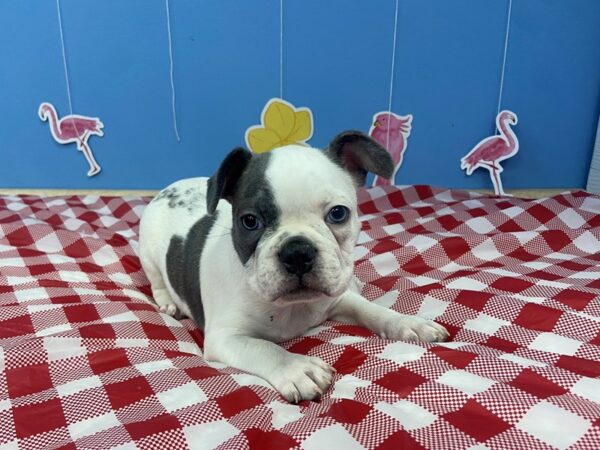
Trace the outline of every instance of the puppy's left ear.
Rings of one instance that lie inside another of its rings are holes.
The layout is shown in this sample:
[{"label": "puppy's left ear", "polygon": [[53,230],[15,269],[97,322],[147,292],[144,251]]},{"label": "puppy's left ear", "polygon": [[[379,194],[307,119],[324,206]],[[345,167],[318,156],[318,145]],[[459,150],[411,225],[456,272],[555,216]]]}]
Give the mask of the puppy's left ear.
[{"label": "puppy's left ear", "polygon": [[252,153],[244,148],[238,147],[231,151],[224,159],[216,173],[208,180],[206,204],[208,213],[211,214],[216,210],[219,200],[223,198],[229,201],[234,194],[238,181],[252,157]]},{"label": "puppy's left ear", "polygon": [[378,143],[368,136],[359,131],[350,130],[341,133],[332,140],[329,146],[325,151],[326,155],[337,164],[348,170],[356,181],[357,185],[362,186],[365,182],[368,172],[371,172],[381,177],[388,179],[393,175],[394,167],[393,161],[387,150]]}]

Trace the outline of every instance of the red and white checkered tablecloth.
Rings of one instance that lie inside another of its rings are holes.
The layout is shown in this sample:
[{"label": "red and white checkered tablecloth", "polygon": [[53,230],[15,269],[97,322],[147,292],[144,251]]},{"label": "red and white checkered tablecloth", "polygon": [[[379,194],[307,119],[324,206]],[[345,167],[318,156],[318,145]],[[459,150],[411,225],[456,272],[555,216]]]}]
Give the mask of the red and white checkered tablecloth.
[{"label": "red and white checkered tablecloth", "polygon": [[235,369],[207,363],[202,358],[202,334],[189,319],[179,321],[157,312],[137,256],[138,221],[148,199],[83,196],[48,198],[29,196],[0,196],[0,449],[66,448],[175,449],[183,448],[336,449],[497,449],[600,448],[600,197],[579,192],[538,200],[487,197],[470,193],[419,186],[399,188],[375,188],[359,192],[363,226],[356,249],[356,272],[367,298],[386,307],[435,319],[451,330],[451,341],[441,344],[383,341],[364,328],[329,322],[284,345],[292,352],[319,356],[337,368],[334,385],[319,402],[287,403],[263,380]]}]

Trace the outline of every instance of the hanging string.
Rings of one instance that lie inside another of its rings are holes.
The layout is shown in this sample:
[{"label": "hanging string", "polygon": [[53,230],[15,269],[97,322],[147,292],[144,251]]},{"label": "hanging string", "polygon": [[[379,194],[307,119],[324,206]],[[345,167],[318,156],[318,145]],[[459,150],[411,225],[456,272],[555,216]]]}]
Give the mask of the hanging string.
[{"label": "hanging string", "polygon": [[[508,47],[510,28],[511,20],[512,4],[512,0],[508,0],[507,26],[506,24],[505,38],[501,76],[497,108],[497,116],[501,110],[502,99],[504,86],[506,64]],[[496,134],[499,134],[499,130],[496,128]]]},{"label": "hanging string", "polygon": [[73,115],[73,109],[72,104],[70,83],[68,74],[66,54],[66,50],[65,46],[63,29],[61,11],[60,4],[60,0],[56,0],[57,12],[59,29],[63,62],[63,66],[65,78],[67,92],[67,96],[69,111],[70,116],[72,124],[76,132],[78,137],[80,136],[79,130],[77,128]]},{"label": "hanging string", "polygon": [[[397,30],[398,14],[399,4],[399,0],[396,0],[395,5],[394,25],[393,34],[392,56],[391,61],[391,70],[389,91],[388,108],[388,120],[390,119],[392,107],[393,91],[394,80],[395,62],[396,48]],[[390,127],[388,126],[386,142],[386,148],[389,148],[390,131]]]},{"label": "hanging string", "polygon": [[170,79],[172,98],[172,109],[173,125],[176,138],[179,143],[180,137],[178,130],[176,110],[176,100],[174,80],[174,69],[173,56],[172,45],[171,28],[170,19],[169,0],[165,0],[167,22],[168,40],[169,53],[170,71]]},{"label": "hanging string", "polygon": [[279,48],[280,56],[280,72],[279,76],[280,80],[279,79],[280,89],[280,98],[283,99],[283,0],[280,0],[280,35]]}]

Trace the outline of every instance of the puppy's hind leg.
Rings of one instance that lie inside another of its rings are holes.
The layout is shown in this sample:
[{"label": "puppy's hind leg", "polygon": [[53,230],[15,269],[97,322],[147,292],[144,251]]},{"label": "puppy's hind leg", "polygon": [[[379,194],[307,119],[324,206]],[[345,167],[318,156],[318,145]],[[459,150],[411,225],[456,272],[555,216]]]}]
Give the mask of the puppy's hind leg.
[{"label": "puppy's hind leg", "polygon": [[164,285],[164,283],[162,287],[155,287],[153,283],[152,287],[153,297],[155,301],[159,307],[159,311],[167,314],[170,316],[175,317],[177,313],[177,307],[172,300],[170,295],[167,289]]},{"label": "puppy's hind leg", "polygon": [[159,311],[174,317],[177,312],[177,306],[173,301],[165,284],[162,275],[156,266],[147,260],[141,260],[143,261],[142,265],[149,281],[150,281],[153,298],[159,308]]}]

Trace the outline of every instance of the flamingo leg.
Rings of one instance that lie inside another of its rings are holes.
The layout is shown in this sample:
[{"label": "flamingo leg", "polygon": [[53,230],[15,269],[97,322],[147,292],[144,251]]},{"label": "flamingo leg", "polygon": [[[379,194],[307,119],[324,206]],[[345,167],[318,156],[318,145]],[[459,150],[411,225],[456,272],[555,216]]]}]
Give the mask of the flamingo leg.
[{"label": "flamingo leg", "polygon": [[500,167],[492,163],[482,162],[481,165],[489,167],[493,170],[495,170],[500,171]]},{"label": "flamingo leg", "polygon": [[494,182],[495,188],[497,190],[496,194],[503,196],[513,196],[510,194],[508,194],[504,191],[500,175],[500,173],[502,170],[501,166],[492,163],[484,162],[480,162],[481,166],[485,166],[490,168],[490,172]]},{"label": "flamingo leg", "polygon": [[82,151],[90,167],[89,171],[87,172],[87,176],[90,177],[96,175],[101,169],[94,157],[90,147],[86,143],[82,141],[81,146]]},{"label": "flamingo leg", "polygon": [[86,130],[82,136],[79,136],[79,137],[77,141],[77,147],[79,151],[83,151],[89,137],[89,131]]},{"label": "flamingo leg", "polygon": [[494,166],[492,169],[492,173],[495,181],[495,186],[497,190],[497,194],[503,196],[511,196],[505,192],[504,191],[500,175]]},{"label": "flamingo leg", "polygon": [[392,182],[391,181],[381,177],[377,176],[376,175],[373,182],[373,186],[388,186],[392,184]]}]

